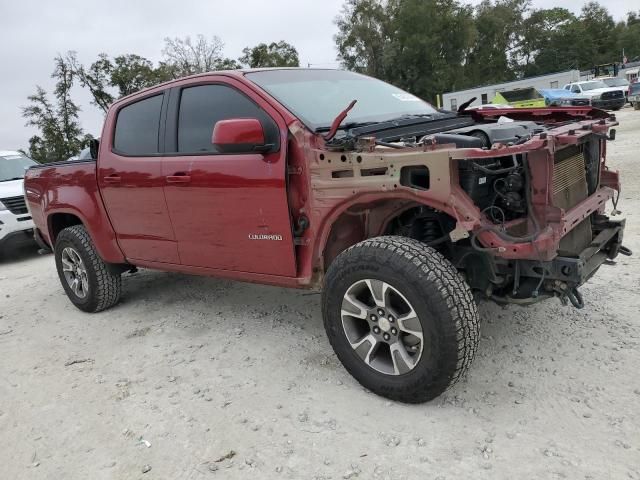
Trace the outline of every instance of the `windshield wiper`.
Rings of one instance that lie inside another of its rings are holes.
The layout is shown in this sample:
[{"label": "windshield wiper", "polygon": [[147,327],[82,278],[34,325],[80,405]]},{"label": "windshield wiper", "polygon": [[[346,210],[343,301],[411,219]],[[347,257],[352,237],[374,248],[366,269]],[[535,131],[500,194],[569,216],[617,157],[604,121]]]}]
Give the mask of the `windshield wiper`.
[{"label": "windshield wiper", "polygon": [[341,123],[346,117],[349,111],[354,107],[357,102],[357,99],[354,99],[345,109],[336,116],[332,123],[328,132],[324,137],[325,140],[328,141],[332,139],[335,135],[339,128]]},{"label": "windshield wiper", "polygon": [[9,178],[0,180],[0,182],[12,181],[16,180],[20,180],[24,178],[25,177],[12,177],[14,178]]}]

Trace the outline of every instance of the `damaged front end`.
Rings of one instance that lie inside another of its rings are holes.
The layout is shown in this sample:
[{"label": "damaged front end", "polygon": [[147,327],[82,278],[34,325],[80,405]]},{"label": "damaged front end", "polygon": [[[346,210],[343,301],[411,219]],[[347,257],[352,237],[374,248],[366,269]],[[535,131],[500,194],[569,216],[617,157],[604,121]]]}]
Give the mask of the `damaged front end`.
[{"label": "damaged front end", "polygon": [[[326,263],[349,244],[375,235],[392,234],[416,238],[437,249],[463,273],[472,289],[479,295],[497,302],[527,304],[555,296],[580,308],[583,304],[578,287],[588,280],[603,263],[629,251],[622,246],[624,220],[614,221],[604,214],[606,203],[611,200],[616,208],[620,187],[617,173],[608,169],[605,162],[607,134],[617,123],[614,117],[598,114],[599,118],[562,110],[544,109],[547,113],[519,111],[517,121],[506,129],[504,124],[487,119],[476,119],[469,125],[469,117],[458,116],[443,119],[451,125],[437,131],[423,131],[412,125],[400,132],[392,128],[384,134],[366,131],[325,142],[310,148],[313,160],[309,166],[312,192],[307,211],[311,212],[311,225],[321,231],[317,224],[325,222],[334,226],[323,234],[319,255]],[[487,136],[499,131],[514,132],[519,128],[527,133],[504,142],[490,141],[490,149],[486,147]],[[473,124],[482,124],[481,131]]]}]

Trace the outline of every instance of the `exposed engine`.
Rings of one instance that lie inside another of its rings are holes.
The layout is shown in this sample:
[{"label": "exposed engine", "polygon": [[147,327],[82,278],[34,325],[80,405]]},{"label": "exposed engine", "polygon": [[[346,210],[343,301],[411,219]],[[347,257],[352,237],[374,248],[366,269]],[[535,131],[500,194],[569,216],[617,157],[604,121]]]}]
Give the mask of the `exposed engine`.
[{"label": "exposed engine", "polygon": [[525,181],[521,155],[513,155],[515,156],[459,161],[459,178],[461,187],[472,199],[477,207],[485,213],[495,223],[504,223],[510,220],[524,216],[527,212],[526,198],[524,193]]},{"label": "exposed engine", "polygon": [[[459,178],[461,187],[473,200],[475,204],[496,224],[503,224],[511,220],[525,216],[527,212],[527,204],[524,191],[526,181],[523,168],[523,159],[521,155],[512,156],[459,161]],[[435,143],[440,144],[453,144],[458,148],[490,148],[493,143],[501,143],[508,145],[522,143],[530,139],[532,135],[543,132],[545,128],[534,122],[527,121],[519,122],[508,121],[503,123],[490,123],[455,129],[447,132],[426,135],[420,138],[403,138],[395,142],[380,142],[381,145],[391,148],[403,148]]]}]

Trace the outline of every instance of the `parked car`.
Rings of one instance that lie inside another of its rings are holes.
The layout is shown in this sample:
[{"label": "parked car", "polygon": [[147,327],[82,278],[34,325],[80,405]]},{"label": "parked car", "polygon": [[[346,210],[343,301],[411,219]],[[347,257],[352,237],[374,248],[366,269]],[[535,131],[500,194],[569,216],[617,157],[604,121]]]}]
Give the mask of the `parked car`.
[{"label": "parked car", "polygon": [[33,235],[33,223],[26,206],[23,187],[25,172],[30,166],[37,165],[34,161],[17,151],[0,151],[0,258],[9,246],[34,242]]},{"label": "parked car", "polygon": [[623,78],[615,77],[609,77],[605,78],[598,78],[609,87],[619,88],[623,91],[625,98],[628,98],[629,87],[630,83],[627,79]]},{"label": "parked car", "polygon": [[640,110],[640,82],[635,82],[630,84],[629,89],[629,94],[628,99],[631,104],[635,110]]},{"label": "parked car", "polygon": [[[265,69],[208,73],[168,82],[120,99],[110,106],[95,159],[31,167],[26,176],[26,195],[40,245],[53,250],[60,281],[71,302],[82,311],[97,312],[116,305],[121,295],[121,274],[137,266],[298,288],[321,288],[324,325],[334,351],[350,373],[367,388],[383,396],[406,402],[420,402],[435,398],[460,379],[472,361],[480,339],[478,313],[474,296],[502,303],[530,304],[553,297],[584,307],[578,288],[607,260],[628,252],[622,245],[624,220],[614,221],[603,214],[605,205],[620,190],[618,174],[605,165],[607,132],[617,121],[599,109],[509,109],[510,128],[521,126],[515,144],[484,148],[471,129],[464,134],[450,132],[467,127],[500,128],[506,110],[480,110],[463,113],[440,111],[415,96],[376,79],[346,71],[303,69]],[[539,125],[535,132],[527,127],[532,121]]]},{"label": "parked car", "polygon": [[542,89],[538,91],[544,96],[546,106],[556,106],[560,107],[567,106],[589,106],[591,103],[591,98],[585,95],[581,95],[564,89]]},{"label": "parked car", "polygon": [[564,89],[575,93],[590,97],[592,106],[597,108],[618,110],[624,106],[626,100],[622,89],[608,86],[603,82],[599,80],[591,80],[572,83],[565,85]]}]

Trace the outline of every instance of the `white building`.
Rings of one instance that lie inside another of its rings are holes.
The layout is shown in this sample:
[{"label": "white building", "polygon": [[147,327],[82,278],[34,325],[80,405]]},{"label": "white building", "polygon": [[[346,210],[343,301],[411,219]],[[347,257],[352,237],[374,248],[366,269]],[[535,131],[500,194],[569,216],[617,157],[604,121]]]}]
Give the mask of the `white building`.
[{"label": "white building", "polygon": [[566,84],[581,80],[580,70],[570,70],[568,71],[560,72],[517,80],[503,83],[479,87],[453,92],[446,93],[442,95],[443,102],[442,108],[454,111],[457,110],[458,106],[476,96],[476,98],[471,105],[474,106],[484,104],[491,103],[497,92],[522,88],[534,88],[538,89],[561,88]]}]

